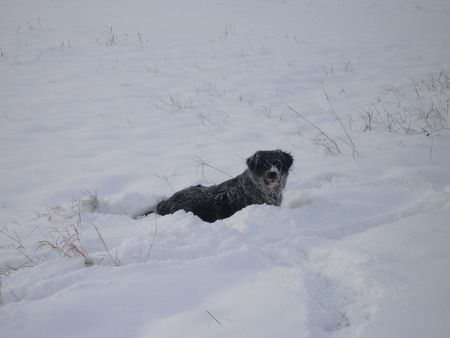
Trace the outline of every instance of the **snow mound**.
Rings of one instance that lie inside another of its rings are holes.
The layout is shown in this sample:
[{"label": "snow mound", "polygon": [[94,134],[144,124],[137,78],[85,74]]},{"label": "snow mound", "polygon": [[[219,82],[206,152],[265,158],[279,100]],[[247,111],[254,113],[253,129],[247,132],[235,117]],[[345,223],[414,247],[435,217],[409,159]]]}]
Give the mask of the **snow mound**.
[{"label": "snow mound", "polygon": [[160,201],[164,199],[162,196],[151,195],[149,196],[134,192],[130,192],[126,193],[113,195],[107,198],[97,198],[95,209],[98,213],[117,215],[127,215],[134,218],[155,207]]}]

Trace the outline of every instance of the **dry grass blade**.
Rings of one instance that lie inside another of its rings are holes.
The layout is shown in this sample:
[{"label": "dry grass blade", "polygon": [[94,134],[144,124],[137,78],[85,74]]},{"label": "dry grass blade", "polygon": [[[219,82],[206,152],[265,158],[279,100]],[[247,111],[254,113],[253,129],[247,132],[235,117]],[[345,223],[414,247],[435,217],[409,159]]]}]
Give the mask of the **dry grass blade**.
[{"label": "dry grass blade", "polygon": [[331,102],[329,97],[326,91],[322,88],[323,91],[328,103],[331,110],[331,111],[337,119],[339,123],[347,138],[348,142],[343,142],[352,149],[352,153],[354,160],[355,158],[355,154],[359,154],[359,153],[356,149],[355,145],[347,130],[347,129],[339,116]]},{"label": "dry grass blade", "polygon": [[147,261],[149,258],[155,242],[156,241],[156,237],[158,232],[158,224],[157,219],[155,214],[154,218],[155,220],[155,229],[153,238],[152,242],[149,247],[149,249],[146,255],[145,260]]},{"label": "dry grass blade", "polygon": [[217,320],[216,317],[215,317],[206,309],[204,309],[205,311],[206,312],[214,319],[217,324],[221,326],[223,324]]},{"label": "dry grass blade", "polygon": [[226,172],[218,168],[211,165],[206,162],[201,158],[197,155],[193,156],[198,164],[198,166],[197,168],[201,167],[202,172],[202,176],[206,179],[206,177],[204,171],[204,167],[208,167],[217,171],[225,175],[230,178],[232,178],[232,176]]},{"label": "dry grass blade", "polygon": [[160,175],[150,172],[150,174],[158,178],[159,178],[165,182],[166,182],[166,183],[172,191],[175,191],[171,184],[170,183],[170,182],[167,176],[165,175]]},{"label": "dry grass blade", "polygon": [[309,120],[297,111],[288,105],[286,105],[286,107],[302,119],[319,132],[321,137],[325,138],[333,147],[334,148],[336,153],[338,154],[342,154],[342,153],[339,147],[336,142],[321,129],[315,124]]},{"label": "dry grass blade", "polygon": [[94,224],[93,226],[97,233],[99,241],[103,244],[102,245],[108,254],[108,255],[116,266],[120,266],[121,264],[121,263],[117,256],[117,251],[115,258],[111,253],[103,237],[98,229]]},{"label": "dry grass blade", "polygon": [[20,237],[15,230],[12,231],[12,235],[8,230],[6,226],[1,231],[0,229],[0,234],[2,234],[12,240],[17,244],[17,248],[23,248],[24,246],[22,241]]}]

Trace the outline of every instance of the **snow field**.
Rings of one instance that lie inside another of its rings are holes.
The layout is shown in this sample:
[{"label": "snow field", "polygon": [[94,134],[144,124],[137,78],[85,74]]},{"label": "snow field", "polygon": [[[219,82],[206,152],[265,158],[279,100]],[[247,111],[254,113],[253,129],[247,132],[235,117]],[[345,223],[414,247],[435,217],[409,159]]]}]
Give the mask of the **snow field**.
[{"label": "snow field", "polygon": [[[112,1],[42,2],[0,0],[0,337],[378,337],[446,337],[449,330],[449,273],[450,165],[449,148],[450,46],[448,37],[450,8],[447,1],[220,1]],[[134,220],[135,215],[177,190],[193,184],[216,184],[245,170],[245,159],[257,150],[276,148],[291,152],[295,159],[281,207],[249,206],[228,219],[209,224],[186,212]]]}]

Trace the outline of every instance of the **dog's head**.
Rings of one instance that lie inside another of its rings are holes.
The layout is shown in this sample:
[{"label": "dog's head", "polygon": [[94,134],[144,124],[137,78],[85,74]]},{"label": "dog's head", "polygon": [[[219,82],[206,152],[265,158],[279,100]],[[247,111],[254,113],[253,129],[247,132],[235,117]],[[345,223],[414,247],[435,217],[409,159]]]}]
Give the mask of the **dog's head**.
[{"label": "dog's head", "polygon": [[257,151],[254,155],[247,159],[247,163],[248,167],[255,176],[260,179],[263,184],[270,190],[284,187],[289,170],[293,162],[293,158],[290,154],[280,150],[275,150],[271,151]]}]

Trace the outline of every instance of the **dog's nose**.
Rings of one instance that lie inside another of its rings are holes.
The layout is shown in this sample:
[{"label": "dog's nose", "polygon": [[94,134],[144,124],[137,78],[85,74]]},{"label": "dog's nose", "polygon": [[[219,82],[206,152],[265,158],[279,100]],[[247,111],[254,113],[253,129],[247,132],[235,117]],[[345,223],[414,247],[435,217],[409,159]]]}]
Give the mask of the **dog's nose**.
[{"label": "dog's nose", "polygon": [[270,172],[269,171],[268,176],[270,179],[275,179],[277,176],[276,172]]}]

